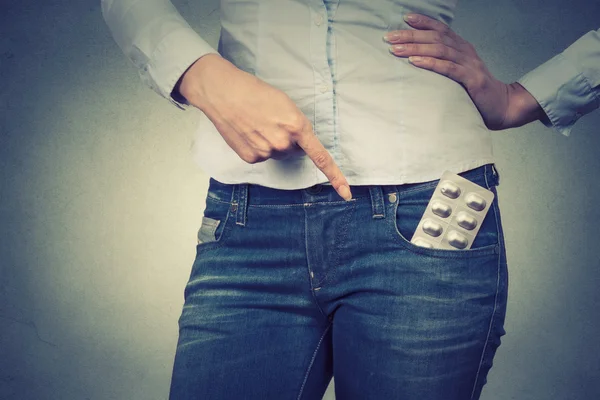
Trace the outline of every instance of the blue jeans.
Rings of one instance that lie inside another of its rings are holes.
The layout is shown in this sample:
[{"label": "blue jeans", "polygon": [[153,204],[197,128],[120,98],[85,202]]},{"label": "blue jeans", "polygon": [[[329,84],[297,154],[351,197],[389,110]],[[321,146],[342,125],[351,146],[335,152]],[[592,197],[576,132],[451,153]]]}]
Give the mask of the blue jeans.
[{"label": "blue jeans", "polygon": [[502,335],[506,309],[508,280],[505,247],[497,196],[498,174],[491,163],[459,175],[493,191],[497,195],[470,250],[449,250],[422,248],[409,242],[438,181],[400,185],[351,186],[353,199],[346,203],[330,185],[317,185],[307,189],[282,190],[251,184],[222,184],[211,177],[195,260],[185,290],[185,302],[179,322],[179,336],[172,377],[170,399],[237,400],[320,400],[334,375],[336,400],[455,400],[478,399]]}]

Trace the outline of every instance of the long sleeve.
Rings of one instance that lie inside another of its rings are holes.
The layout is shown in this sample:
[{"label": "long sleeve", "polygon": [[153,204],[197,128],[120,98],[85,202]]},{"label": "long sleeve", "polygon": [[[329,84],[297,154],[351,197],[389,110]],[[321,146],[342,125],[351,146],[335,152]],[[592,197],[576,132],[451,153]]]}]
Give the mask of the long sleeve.
[{"label": "long sleeve", "polygon": [[199,58],[206,54],[218,52],[197,34],[185,20],[169,0],[101,0],[102,14],[115,40],[128,59],[137,69],[141,79],[146,85],[184,111],[189,105],[183,98],[177,99],[172,97],[171,93],[177,82],[184,72]]},{"label": "long sleeve", "polygon": [[547,116],[541,120],[544,125],[568,137],[576,121],[584,115],[600,107],[600,29],[585,34],[563,51],[541,65],[526,74],[517,81],[537,100]]}]

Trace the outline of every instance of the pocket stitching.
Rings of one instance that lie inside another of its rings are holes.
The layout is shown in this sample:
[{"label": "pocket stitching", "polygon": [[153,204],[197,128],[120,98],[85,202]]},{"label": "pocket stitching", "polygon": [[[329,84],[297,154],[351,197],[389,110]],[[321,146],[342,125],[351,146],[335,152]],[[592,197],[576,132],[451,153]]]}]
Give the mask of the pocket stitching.
[{"label": "pocket stitching", "polygon": [[[412,252],[432,257],[441,258],[460,258],[481,257],[496,254],[499,243],[495,243],[474,249],[462,250],[438,249],[432,249],[419,246],[413,243],[402,234],[398,228],[397,219],[397,211],[400,202],[396,201],[391,208],[394,212],[390,212],[392,219],[391,221],[395,232],[392,231],[395,241],[408,250]],[[496,224],[496,230],[499,231],[499,228]],[[499,235],[497,240],[500,240]]]}]

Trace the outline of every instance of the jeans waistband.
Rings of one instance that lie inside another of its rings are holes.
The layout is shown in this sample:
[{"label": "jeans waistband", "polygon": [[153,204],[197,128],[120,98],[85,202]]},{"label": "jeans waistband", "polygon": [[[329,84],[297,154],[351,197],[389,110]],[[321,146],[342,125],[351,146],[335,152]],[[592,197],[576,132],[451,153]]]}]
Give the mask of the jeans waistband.
[{"label": "jeans waistband", "polygon": [[[227,184],[210,177],[207,196],[220,201],[231,203],[230,211],[236,214],[236,224],[245,226],[247,205],[300,205],[310,203],[319,203],[346,202],[337,193],[331,185],[319,184],[307,188],[290,190],[272,188],[256,184],[247,183]],[[370,198],[373,210],[373,218],[385,218],[385,212],[384,195],[412,190],[416,187],[436,183],[440,179],[431,181],[396,185],[350,185],[353,199]],[[491,186],[499,184],[499,176],[494,164],[488,164],[457,174],[469,180],[475,180],[483,176],[486,182]]]}]

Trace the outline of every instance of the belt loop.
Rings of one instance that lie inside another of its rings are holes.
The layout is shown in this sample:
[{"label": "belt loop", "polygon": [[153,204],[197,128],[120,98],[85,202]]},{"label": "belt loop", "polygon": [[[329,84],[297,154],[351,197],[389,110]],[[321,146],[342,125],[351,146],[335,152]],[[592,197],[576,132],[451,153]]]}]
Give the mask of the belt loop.
[{"label": "belt loop", "polygon": [[[247,210],[248,188],[248,183],[242,183],[237,185],[238,189],[238,197],[236,215],[236,224],[238,225],[245,226],[247,215]],[[236,204],[236,202],[233,203]]]},{"label": "belt loop", "polygon": [[496,183],[496,185],[499,185],[500,183],[500,176],[496,168],[495,163],[492,163],[492,171],[495,177]]},{"label": "belt loop", "polygon": [[239,184],[233,184],[231,185],[232,191],[230,203],[230,206],[229,213],[237,215],[238,205],[237,194],[239,191]]},{"label": "belt loop", "polygon": [[[485,181],[485,188],[487,189],[491,188],[492,185],[490,184],[489,179],[490,178],[488,172],[488,164],[485,164],[481,167],[483,167],[483,177]],[[493,176],[493,168],[491,171],[491,175]]]},{"label": "belt loop", "polygon": [[377,185],[370,185],[369,190],[371,199],[373,214],[373,219],[385,218],[385,210],[382,190],[381,186]]}]

